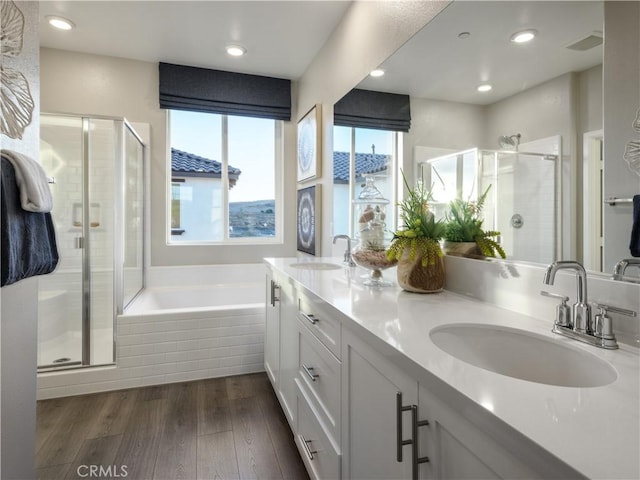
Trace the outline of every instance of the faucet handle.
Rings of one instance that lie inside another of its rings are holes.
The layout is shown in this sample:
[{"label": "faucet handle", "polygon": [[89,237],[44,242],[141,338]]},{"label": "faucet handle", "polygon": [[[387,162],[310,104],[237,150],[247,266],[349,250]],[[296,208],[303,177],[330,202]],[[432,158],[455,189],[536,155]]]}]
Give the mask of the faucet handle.
[{"label": "faucet handle", "polygon": [[556,315],[555,324],[559,326],[571,328],[572,327],[571,316],[571,312],[570,307],[566,303],[569,299],[569,297],[562,295],[550,292],[545,291],[541,291],[540,294],[551,298],[555,298],[561,300],[561,304],[557,305],[556,310]]},{"label": "faucet handle", "polygon": [[569,298],[570,297],[559,294],[545,291],[541,291],[540,294],[547,297],[554,298],[558,299],[562,301],[562,303],[566,303],[569,299]]},{"label": "faucet handle", "polygon": [[601,339],[615,343],[616,341],[613,331],[612,320],[607,314],[609,312],[615,313],[631,317],[636,317],[638,312],[597,302],[591,302],[592,306],[598,309],[598,313],[594,317],[593,335]]}]

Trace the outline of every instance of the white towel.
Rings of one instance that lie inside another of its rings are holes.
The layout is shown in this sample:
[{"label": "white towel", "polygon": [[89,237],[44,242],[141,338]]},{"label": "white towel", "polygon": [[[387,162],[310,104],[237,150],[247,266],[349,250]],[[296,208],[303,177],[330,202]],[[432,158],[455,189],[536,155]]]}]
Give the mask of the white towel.
[{"label": "white towel", "polygon": [[22,209],[32,212],[39,212],[43,213],[50,212],[53,206],[53,201],[46,176],[45,172],[39,163],[32,159],[22,154],[9,150],[1,149],[1,155],[11,162],[15,171],[16,181],[20,194],[20,198]]}]

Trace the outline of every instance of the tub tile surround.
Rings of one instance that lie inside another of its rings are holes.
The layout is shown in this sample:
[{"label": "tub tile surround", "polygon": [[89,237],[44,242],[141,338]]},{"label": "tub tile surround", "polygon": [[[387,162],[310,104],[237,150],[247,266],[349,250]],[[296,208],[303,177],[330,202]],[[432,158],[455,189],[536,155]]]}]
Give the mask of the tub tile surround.
[{"label": "tub tile surround", "polygon": [[[551,333],[555,310],[555,300],[538,295],[544,289],[576,297],[575,275],[559,273],[553,286],[543,285],[544,267],[446,257],[447,291],[432,295],[411,294],[396,287],[373,289],[362,285],[363,270],[356,268],[328,271],[292,268],[295,258],[266,259],[270,267],[293,280],[296,288],[302,288],[322,301],[329,303],[342,314],[342,321],[372,345],[379,345],[384,354],[418,379],[424,378],[431,383],[434,376],[452,388],[443,393],[453,403],[463,406],[461,415],[477,415],[480,411],[490,415],[493,421],[482,426],[500,437],[511,427],[588,478],[639,478],[640,424],[640,351],[622,342],[619,350],[610,351],[597,348]],[[456,359],[435,346],[428,335],[432,328],[458,322],[467,323],[484,323],[517,328],[548,338],[552,342],[599,357],[609,362],[617,372],[617,379],[608,385],[591,388],[575,388],[546,385],[508,377],[484,370]],[[588,298],[627,308],[639,309],[638,286],[589,277]],[[626,339],[637,342],[638,318],[624,325]],[[316,258],[308,261],[340,263],[338,258]],[[394,279],[395,270],[385,270],[385,278]],[[628,319],[615,317],[619,324]]]},{"label": "tub tile surround", "polygon": [[[264,315],[264,294],[260,293],[261,303],[231,306],[218,311],[207,308],[195,308],[179,312],[172,310],[168,312],[156,311],[143,314],[118,315],[116,322],[116,365],[38,374],[38,399],[51,398],[112,390],[225,376],[263,371]],[[231,288],[235,285],[245,290],[250,283],[264,293],[265,266],[261,264],[175,267],[150,267],[147,272],[147,286],[155,290],[178,292],[192,287],[205,292],[205,286]],[[257,295],[251,294],[252,302]]]}]

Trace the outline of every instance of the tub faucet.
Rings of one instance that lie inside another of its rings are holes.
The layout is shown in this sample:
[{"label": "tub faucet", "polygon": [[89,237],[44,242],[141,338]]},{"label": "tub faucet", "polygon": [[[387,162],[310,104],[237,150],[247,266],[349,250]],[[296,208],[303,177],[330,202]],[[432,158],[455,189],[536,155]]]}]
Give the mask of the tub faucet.
[{"label": "tub faucet", "polygon": [[348,235],[343,234],[339,235],[335,235],[333,238],[333,244],[335,244],[337,239],[345,239],[347,242],[347,248],[344,253],[343,259],[343,263],[351,267],[355,267],[356,265],[351,256],[351,239]]},{"label": "tub faucet", "polygon": [[587,302],[587,280],[585,268],[579,262],[573,261],[557,261],[550,264],[547,268],[544,278],[544,283],[548,285],[553,285],[556,274],[558,270],[567,269],[576,271],[577,287],[577,301],[572,307],[572,327],[575,332],[582,333],[590,333],[592,332],[590,307]]},{"label": "tub faucet", "polygon": [[636,267],[640,270],[640,258],[627,258],[629,259],[624,259],[617,262],[614,268],[613,279],[619,281],[623,280],[625,271],[627,267],[632,266]]}]

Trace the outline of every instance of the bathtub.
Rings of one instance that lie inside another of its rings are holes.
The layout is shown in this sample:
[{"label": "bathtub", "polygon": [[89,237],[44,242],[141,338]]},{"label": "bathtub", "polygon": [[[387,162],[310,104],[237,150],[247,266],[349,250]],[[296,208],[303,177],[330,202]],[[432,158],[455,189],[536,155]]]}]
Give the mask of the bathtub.
[{"label": "bathtub", "polygon": [[265,296],[262,282],[249,283],[225,284],[184,287],[149,287],[142,291],[125,310],[126,315],[171,314],[180,312],[209,310],[218,311],[253,308],[264,309]]},{"label": "bathtub", "polygon": [[202,379],[263,371],[265,312],[265,268],[263,264],[190,267],[155,267],[148,270],[146,287],[116,319],[116,364],[112,366],[38,375],[38,398],[45,398]]}]

